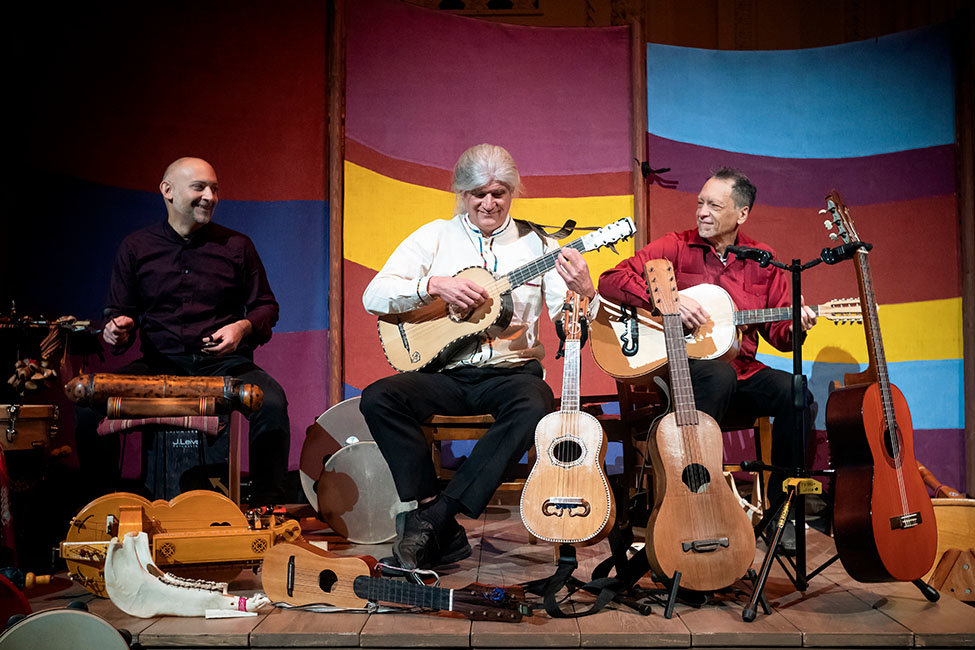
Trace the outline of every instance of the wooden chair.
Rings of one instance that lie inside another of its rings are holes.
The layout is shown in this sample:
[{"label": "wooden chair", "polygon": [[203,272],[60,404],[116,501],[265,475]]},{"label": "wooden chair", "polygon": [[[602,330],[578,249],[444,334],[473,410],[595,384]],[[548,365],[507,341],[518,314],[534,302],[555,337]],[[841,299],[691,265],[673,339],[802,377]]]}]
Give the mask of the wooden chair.
[{"label": "wooden chair", "polygon": [[[435,414],[424,423],[423,429],[431,446],[431,451],[438,477],[449,479],[454,471],[442,467],[441,443],[445,441],[468,440],[479,440],[495,420],[488,414],[465,416],[451,416]],[[632,438],[624,433],[625,427],[621,427],[620,416],[603,413],[601,404],[616,401],[617,395],[593,395],[580,397],[580,407],[582,411],[589,412],[599,421],[609,440],[623,443],[624,471],[632,466]],[[522,490],[526,479],[520,478],[504,482],[499,486],[498,491]],[[534,464],[534,446],[529,452],[529,463]],[[560,400],[557,399],[555,409],[559,408]]]}]

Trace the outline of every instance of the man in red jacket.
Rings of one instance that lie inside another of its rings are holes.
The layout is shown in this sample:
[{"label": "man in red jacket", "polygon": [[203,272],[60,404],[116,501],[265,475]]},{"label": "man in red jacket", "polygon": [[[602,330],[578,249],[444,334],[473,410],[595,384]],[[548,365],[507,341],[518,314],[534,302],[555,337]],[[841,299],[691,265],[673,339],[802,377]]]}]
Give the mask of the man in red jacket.
[{"label": "man in red jacket", "polygon": [[[645,263],[652,259],[668,259],[673,265],[679,291],[703,283],[718,285],[728,292],[739,310],[790,307],[791,295],[783,270],[728,256],[726,248],[731,245],[764,249],[775,255],[771,248],[744,235],[740,229],[750,215],[757,189],[740,170],[721,167],[710,176],[699,193],[695,229],[669,233],[651,242],[633,256],[600,275],[598,290],[601,296],[625,304],[652,309],[644,276]],[[783,467],[795,467],[798,461],[792,455],[792,437],[801,433],[793,431],[792,374],[765,366],[755,358],[759,334],[780,351],[792,349],[792,320],[744,327],[739,352],[730,365],[718,360],[690,360],[690,368],[697,408],[720,422],[729,409],[757,416],[774,416],[771,463]],[[689,331],[706,323],[710,315],[694,298],[680,296],[679,305],[682,323]],[[775,505],[783,496],[779,489],[784,476],[775,473],[770,483],[769,495]],[[804,332],[817,321],[814,311],[802,304],[801,323]],[[794,531],[787,530],[783,546],[786,551],[794,550]]]}]

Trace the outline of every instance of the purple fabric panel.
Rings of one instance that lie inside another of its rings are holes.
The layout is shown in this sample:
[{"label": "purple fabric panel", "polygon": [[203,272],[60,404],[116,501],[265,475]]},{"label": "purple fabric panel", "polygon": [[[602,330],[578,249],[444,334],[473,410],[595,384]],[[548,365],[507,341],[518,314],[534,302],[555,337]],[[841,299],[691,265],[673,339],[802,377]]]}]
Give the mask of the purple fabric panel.
[{"label": "purple fabric panel", "polygon": [[[288,400],[291,429],[291,442],[289,458],[289,469],[297,469],[306,431],[326,409],[327,393],[326,389],[329,371],[328,350],[328,330],[275,333],[269,343],[259,348],[255,354],[255,362],[274,377],[283,387]],[[247,447],[243,446],[242,459],[247,459]]]},{"label": "purple fabric panel", "polygon": [[955,155],[953,145],[937,146],[894,153],[852,158],[820,159],[795,159],[743,154],[679,142],[647,134],[650,165],[656,168],[669,167],[671,171],[661,174],[663,182],[678,184],[675,189],[696,193],[713,167],[725,165],[739,168],[746,173],[759,189],[757,202],[767,205],[819,209],[823,204],[823,197],[832,189],[838,189],[845,197],[844,188],[856,188],[857,205],[881,204],[911,199],[954,194]]},{"label": "purple fabric panel", "polygon": [[961,429],[930,429],[920,430],[914,429],[914,450],[917,461],[927,467],[937,479],[944,484],[964,492],[966,484],[965,453],[965,431]]},{"label": "purple fabric panel", "polygon": [[460,17],[387,0],[362,0],[348,4],[347,33],[347,136],[385,155],[404,161],[451,170],[462,150],[482,141],[502,145],[512,153],[523,175],[574,174],[630,170],[629,27],[579,29],[522,27]]}]

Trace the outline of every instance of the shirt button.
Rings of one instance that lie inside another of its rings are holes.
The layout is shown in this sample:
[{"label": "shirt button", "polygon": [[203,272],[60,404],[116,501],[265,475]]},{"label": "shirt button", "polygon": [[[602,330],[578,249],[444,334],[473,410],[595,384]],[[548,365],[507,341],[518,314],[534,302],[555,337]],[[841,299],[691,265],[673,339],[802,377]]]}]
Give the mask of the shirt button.
[{"label": "shirt button", "polygon": [[185,274],[189,274],[189,269],[184,269],[183,272]]}]

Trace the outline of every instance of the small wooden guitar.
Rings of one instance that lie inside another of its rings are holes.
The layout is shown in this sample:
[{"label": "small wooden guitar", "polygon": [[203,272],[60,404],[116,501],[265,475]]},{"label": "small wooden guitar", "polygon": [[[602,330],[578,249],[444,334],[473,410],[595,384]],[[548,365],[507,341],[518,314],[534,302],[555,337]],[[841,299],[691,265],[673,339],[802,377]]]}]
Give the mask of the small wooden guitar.
[{"label": "small wooden guitar", "polygon": [[[832,464],[836,470],[834,518],[835,542],[842,564],[852,578],[862,582],[914,581],[925,575],[935,559],[938,533],[932,504],[914,458],[912,422],[908,406],[900,390],[889,381],[867,250],[861,248],[854,253],[861,300],[864,310],[869,363],[865,372],[845,375],[846,386],[831,392],[826,407],[826,426]],[[840,237],[848,244],[860,242],[848,210],[834,190],[826,199],[831,218],[826,227],[836,226]]]},{"label": "small wooden guitar", "polygon": [[[597,365],[608,374],[622,381],[635,382],[650,381],[651,375],[665,364],[667,359],[661,319],[642,308],[619,304],[601,297],[600,306],[591,328],[591,348]],[[684,337],[688,356],[697,359],[732,359],[737,354],[741,337],[740,326],[792,319],[792,307],[745,310],[737,310],[731,296],[721,287],[710,284],[700,284],[683,290],[678,293],[696,300],[711,314],[709,321]],[[859,298],[833,300],[811,308],[817,315],[836,323],[850,323],[863,321]]]},{"label": "small wooden guitar", "polygon": [[608,439],[596,418],[580,410],[580,347],[582,324],[588,300],[570,291],[567,297],[568,309],[564,312],[563,327],[565,334],[563,388],[560,411],[546,415],[537,425],[535,435],[536,462],[523,488],[521,499],[521,517],[528,531],[537,538],[555,543],[594,543],[606,535],[615,520],[615,508],[613,496],[603,469]]},{"label": "small wooden guitar", "polygon": [[696,409],[673,269],[668,260],[651,260],[646,267],[647,281],[654,303],[662,316],[671,380],[674,410],[662,418],[653,429],[649,449],[654,472],[654,506],[648,523],[646,548],[651,566],[659,577],[672,577],[677,570],[682,574],[680,586],[694,590],[711,590],[725,587],[744,575],[752,563],[755,553],[754,536],[748,515],[739,505],[722,473],[722,435],[718,424],[709,416]]},{"label": "small wooden guitar", "polygon": [[[511,291],[554,268],[560,249],[556,249],[496,279],[491,272],[479,267],[470,267],[454,274],[475,282],[487,291],[490,298],[475,308],[463,312],[452,309],[444,300],[437,298],[427,305],[407,312],[382,316],[378,320],[379,334],[387,360],[397,370],[402,372],[436,368],[450,358],[452,354],[492,326],[506,327],[512,315]],[[632,236],[636,229],[630,218],[624,218],[583,236],[563,247],[575,249],[582,253],[594,250]]]},{"label": "small wooden guitar", "polygon": [[436,610],[456,612],[472,620],[516,622],[532,612],[523,599],[523,591],[517,587],[498,587],[473,583],[461,589],[445,589],[372,576],[377,561],[369,556],[340,556],[318,548],[304,541],[294,543],[277,545],[266,553],[261,573],[263,590],[271,600],[297,606],[320,604],[351,608],[363,608],[369,601],[402,604]]}]

